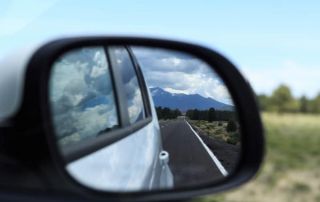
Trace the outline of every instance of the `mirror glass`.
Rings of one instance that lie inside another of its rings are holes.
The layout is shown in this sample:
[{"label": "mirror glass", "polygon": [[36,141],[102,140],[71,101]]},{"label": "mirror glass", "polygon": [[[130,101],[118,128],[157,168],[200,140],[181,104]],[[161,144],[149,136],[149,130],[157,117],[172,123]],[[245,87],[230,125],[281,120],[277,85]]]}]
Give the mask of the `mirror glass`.
[{"label": "mirror glass", "polygon": [[64,161],[64,167],[71,177],[79,183],[92,189],[113,192],[133,192],[169,189],[186,188],[209,185],[221,181],[234,172],[241,156],[241,127],[239,123],[236,108],[229,91],[223,80],[215,71],[215,67],[209,65],[204,61],[189,53],[154,47],[131,46],[127,45],[82,47],[68,51],[61,55],[52,65],[49,83],[49,99],[51,124],[59,151]]}]

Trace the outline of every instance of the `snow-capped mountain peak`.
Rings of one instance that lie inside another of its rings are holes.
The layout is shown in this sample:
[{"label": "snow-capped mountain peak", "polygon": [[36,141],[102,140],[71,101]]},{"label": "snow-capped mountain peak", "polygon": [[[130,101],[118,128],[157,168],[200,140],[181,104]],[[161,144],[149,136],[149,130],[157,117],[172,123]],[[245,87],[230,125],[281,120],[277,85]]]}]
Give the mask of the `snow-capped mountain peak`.
[{"label": "snow-capped mountain peak", "polygon": [[230,105],[223,103],[211,98],[206,98],[198,94],[189,94],[191,95],[180,93],[171,93],[159,87],[152,87],[154,88],[150,88],[150,91],[154,101],[155,106],[158,107],[158,106],[171,108],[174,109],[178,108],[178,109],[182,111],[186,111],[190,109],[193,109],[206,110],[210,108],[214,108],[217,110],[234,110],[234,107]]}]

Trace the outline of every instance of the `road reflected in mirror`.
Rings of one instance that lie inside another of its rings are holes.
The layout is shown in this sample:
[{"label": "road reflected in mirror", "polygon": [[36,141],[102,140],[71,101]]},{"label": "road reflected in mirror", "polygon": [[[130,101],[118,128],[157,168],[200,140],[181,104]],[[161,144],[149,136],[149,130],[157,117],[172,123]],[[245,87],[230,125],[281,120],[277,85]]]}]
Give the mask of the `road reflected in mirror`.
[{"label": "road reflected in mirror", "polygon": [[179,187],[194,186],[218,181],[224,178],[234,170],[237,165],[240,153],[240,128],[237,119],[236,109],[229,92],[223,81],[214,71],[214,67],[210,67],[202,61],[190,55],[179,52],[153,48],[135,47],[133,50],[144,73],[156,110],[160,126],[163,147],[170,155],[169,165],[174,177],[174,183],[175,187]]},{"label": "road reflected in mirror", "polygon": [[51,122],[61,156],[65,163],[64,167],[70,176],[81,184],[92,189],[113,192],[134,192],[202,186],[219,182],[234,172],[241,156],[241,127],[239,123],[235,105],[229,91],[222,78],[204,61],[188,53],[154,47],[141,47],[126,45],[119,46],[107,46],[83,47],[71,50],[61,55],[52,65],[49,87],[49,98],[51,109]]}]

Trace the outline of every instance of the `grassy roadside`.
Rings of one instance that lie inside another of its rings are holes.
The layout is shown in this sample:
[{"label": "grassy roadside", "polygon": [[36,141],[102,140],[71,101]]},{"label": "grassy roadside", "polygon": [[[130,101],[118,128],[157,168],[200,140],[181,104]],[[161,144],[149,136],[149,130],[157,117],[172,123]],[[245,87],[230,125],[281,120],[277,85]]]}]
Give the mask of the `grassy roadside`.
[{"label": "grassy roadside", "polygon": [[320,116],[313,115],[293,114],[283,114],[281,115],[269,113],[265,113],[262,115],[266,131],[267,151],[264,164],[260,172],[256,178],[244,186],[235,190],[214,196],[209,196],[196,200],[209,202],[214,201],[271,201],[275,202],[286,201],[320,201],[320,120]]},{"label": "grassy roadside", "polygon": [[228,123],[227,121],[216,121],[210,122],[203,120],[188,120],[188,122],[192,124],[191,125],[196,127],[205,133],[205,134],[211,138],[221,140],[226,143],[236,145],[239,143],[240,139],[240,133],[238,128],[234,131],[227,131],[227,127]]}]

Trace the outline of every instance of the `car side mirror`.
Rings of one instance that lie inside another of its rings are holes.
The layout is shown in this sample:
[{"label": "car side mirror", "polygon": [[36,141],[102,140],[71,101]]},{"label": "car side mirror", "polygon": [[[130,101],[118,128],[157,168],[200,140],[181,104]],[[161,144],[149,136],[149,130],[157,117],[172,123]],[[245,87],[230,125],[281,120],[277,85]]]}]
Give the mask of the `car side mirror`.
[{"label": "car side mirror", "polygon": [[[67,194],[91,200],[97,199],[140,200],[180,199],[222,191],[241,185],[254,176],[260,166],[263,156],[264,145],[262,125],[254,94],[249,84],[231,62],[215,51],[194,44],[158,39],[122,37],[84,37],[59,39],[43,45],[33,53],[26,66],[20,68],[25,69],[24,84],[21,95],[11,98],[21,100],[19,109],[12,120],[14,130],[10,132],[11,136],[8,141],[8,152],[23,164],[29,165],[37,180],[42,181],[41,185],[62,194]],[[18,139],[24,143],[16,143]]]}]

